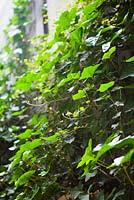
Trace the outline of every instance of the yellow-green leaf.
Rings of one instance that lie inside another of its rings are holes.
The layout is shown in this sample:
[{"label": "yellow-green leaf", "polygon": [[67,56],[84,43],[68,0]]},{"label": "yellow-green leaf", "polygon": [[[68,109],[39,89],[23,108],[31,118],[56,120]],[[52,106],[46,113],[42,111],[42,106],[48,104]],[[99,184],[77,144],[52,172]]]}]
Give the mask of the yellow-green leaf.
[{"label": "yellow-green leaf", "polygon": [[84,69],[80,78],[80,80],[83,79],[89,78],[93,77],[94,74],[97,69],[100,65],[101,64],[96,64],[95,66],[91,66],[84,68]]},{"label": "yellow-green leaf", "polygon": [[113,81],[103,84],[101,84],[98,90],[100,92],[105,92],[106,91],[116,83]]},{"label": "yellow-green leaf", "polygon": [[111,47],[107,52],[103,54],[102,60],[110,59],[111,55],[116,51],[116,47],[114,46],[115,47]]},{"label": "yellow-green leaf", "polygon": [[85,92],[84,90],[78,90],[78,94],[77,92],[76,94],[72,96],[73,100],[77,100],[83,98],[85,98],[86,97]]}]

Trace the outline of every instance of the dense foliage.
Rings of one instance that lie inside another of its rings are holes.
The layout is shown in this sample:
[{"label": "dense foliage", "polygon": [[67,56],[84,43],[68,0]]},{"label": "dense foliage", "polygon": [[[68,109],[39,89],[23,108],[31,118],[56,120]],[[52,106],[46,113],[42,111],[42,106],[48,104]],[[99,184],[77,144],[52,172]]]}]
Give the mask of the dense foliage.
[{"label": "dense foliage", "polygon": [[[35,44],[34,51],[34,55],[26,59],[28,48],[23,44],[18,47],[16,61],[13,60],[13,53],[10,49],[16,49],[16,40],[19,46],[20,36],[25,39],[25,29],[10,38],[10,42],[6,48],[9,57],[7,64],[2,64],[2,72],[1,89],[3,93],[0,104],[1,108],[2,124],[2,139],[7,142],[11,139],[10,158],[10,163],[1,163],[1,199],[20,200],[36,200],[61,199],[72,199],[85,200],[92,199],[98,200],[133,199],[134,178],[133,156],[134,152],[133,117],[134,113],[133,106],[133,80],[134,72],[133,68],[134,56],[133,44],[134,42],[134,34],[133,1],[107,0],[79,1],[69,10],[64,12],[56,23],[56,29],[55,34],[52,40],[48,42],[47,37],[42,37],[33,40]],[[20,29],[19,24],[29,24],[20,19],[23,13],[27,17],[27,11],[20,14],[21,7],[27,10],[30,1],[26,0],[14,1],[19,11],[11,21],[16,26]],[[17,75],[21,71],[21,75],[17,79],[8,91],[6,86],[11,78],[5,73],[6,69],[14,70]],[[23,70],[15,70],[23,67]],[[8,46],[12,43],[12,47]]]}]

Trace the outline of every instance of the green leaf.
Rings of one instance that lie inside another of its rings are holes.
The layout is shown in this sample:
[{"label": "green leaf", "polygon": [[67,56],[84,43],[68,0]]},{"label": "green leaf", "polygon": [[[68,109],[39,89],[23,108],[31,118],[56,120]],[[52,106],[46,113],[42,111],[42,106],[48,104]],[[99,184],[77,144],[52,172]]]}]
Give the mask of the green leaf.
[{"label": "green leaf", "polygon": [[90,37],[86,39],[87,46],[95,46],[100,36],[100,32],[101,33],[100,31],[96,36]]},{"label": "green leaf", "polygon": [[24,152],[25,151],[32,150],[38,147],[42,144],[42,140],[40,139],[34,139],[33,141],[29,142],[29,141],[22,145],[21,144],[20,150]]},{"label": "green leaf", "polygon": [[92,153],[92,141],[90,138],[88,145],[88,146],[85,151],[84,155],[82,157],[80,162],[78,163],[77,168],[78,168],[84,165],[84,164],[88,165],[90,161],[93,161],[94,159],[94,157]]},{"label": "green leaf", "polygon": [[79,90],[77,91],[79,92],[72,96],[72,97],[74,101],[77,100],[81,99],[86,97],[85,92],[84,90]]},{"label": "green leaf", "polygon": [[84,69],[80,78],[80,80],[88,78],[92,78],[95,72],[98,68],[100,65],[101,64],[96,64],[95,66],[91,66],[84,68]]},{"label": "green leaf", "polygon": [[134,62],[134,56],[130,57],[130,58],[125,61],[127,62]]},{"label": "green leaf", "polygon": [[89,15],[95,11],[97,10],[97,8],[106,0],[98,0],[94,1],[91,5],[90,3],[88,7],[87,5],[83,10],[84,14]]},{"label": "green leaf", "polygon": [[[109,142],[106,141],[104,144],[100,144],[96,146],[93,150],[94,152],[97,151],[98,151],[98,152],[95,158],[96,161],[103,155],[108,151],[115,148],[119,148],[118,149],[127,145],[133,145],[134,143],[134,136],[129,136],[125,138],[120,140],[120,136],[115,137],[111,142],[109,140],[113,138],[111,136],[111,138],[109,137],[108,139]],[[119,163],[123,162],[127,162],[131,156],[132,156],[134,152],[132,151],[131,150],[128,154],[127,156],[126,154],[126,159],[124,156],[124,158],[122,157],[121,159],[121,157],[116,160],[116,164]]]},{"label": "green leaf", "polygon": [[125,79],[129,77],[134,77],[134,68],[133,63],[129,63],[129,65],[128,63],[126,67],[123,68],[125,69],[123,69],[120,77],[121,81],[123,79]]},{"label": "green leaf", "polygon": [[89,173],[89,172],[86,174],[85,181],[86,182],[91,178],[95,176],[96,176],[97,172],[97,170],[93,171],[95,172]]},{"label": "green leaf", "polygon": [[101,191],[97,193],[96,200],[105,200],[104,197],[104,193],[105,192]]},{"label": "green leaf", "polygon": [[38,192],[39,192],[40,189],[38,185],[35,185],[32,190],[32,194],[33,193],[31,198],[28,200],[33,200]]},{"label": "green leaf", "polygon": [[13,160],[10,165],[10,168],[12,168],[16,166],[21,160],[21,158],[23,154],[25,151],[29,151],[34,149],[38,147],[42,144],[42,140],[40,139],[34,139],[34,140],[30,142],[31,141],[26,142],[26,143],[21,145],[20,147],[20,151],[19,149],[14,156],[9,159],[12,160]]},{"label": "green leaf", "polygon": [[23,110],[15,112],[12,113],[12,116],[15,116],[22,115],[24,111],[25,112],[27,109],[28,108],[24,108]]},{"label": "green leaf", "polygon": [[121,165],[122,161],[124,157],[125,156],[122,156],[114,159],[114,163],[110,166],[109,167],[117,166]]},{"label": "green leaf", "polygon": [[74,199],[77,199],[82,192],[82,190],[78,190],[74,189],[71,191],[72,196],[73,194]]},{"label": "green leaf", "polygon": [[113,139],[113,141],[109,143],[109,145],[116,148],[120,148],[125,145],[133,145],[134,143],[134,136],[130,136],[129,134],[129,136],[121,140],[114,141]]},{"label": "green leaf", "polygon": [[53,142],[57,142],[61,136],[61,134],[59,133],[55,133],[54,135],[47,137],[42,137],[43,140]]},{"label": "green leaf", "polygon": [[85,194],[84,196],[84,194],[80,194],[79,197],[80,200],[89,200],[89,194]]},{"label": "green leaf", "polygon": [[26,129],[26,131],[25,132],[18,135],[18,137],[22,139],[26,139],[30,138],[33,132],[33,129]]},{"label": "green leaf", "polygon": [[114,47],[116,46],[112,47],[107,51],[109,52],[104,53],[102,59],[103,60],[110,59],[111,55],[116,51],[116,47]]},{"label": "green leaf", "polygon": [[[82,28],[80,27],[80,28],[78,28],[72,32],[72,35],[71,35],[71,44],[73,45],[74,44],[75,45],[75,43],[77,43],[80,44],[82,38]],[[74,42],[76,42],[74,43]]]},{"label": "green leaf", "polygon": [[117,198],[120,199],[117,197],[124,196],[124,190],[120,190],[120,191],[116,193],[112,199],[112,200],[116,200]]},{"label": "green leaf", "polygon": [[57,85],[57,87],[61,87],[65,85],[66,83],[70,81],[79,79],[80,75],[80,71],[76,73],[69,73],[67,76],[67,78],[61,80]]},{"label": "green leaf", "polygon": [[18,177],[18,179],[15,183],[16,188],[17,187],[20,187],[22,185],[27,184],[32,175],[35,173],[35,170],[31,170],[31,171],[26,172],[22,175],[21,175],[19,179]]},{"label": "green leaf", "polygon": [[34,73],[30,72],[32,73],[29,73],[20,77],[15,84],[16,89],[18,89],[22,91],[28,92],[29,91],[31,87],[33,82],[37,80],[40,75],[41,74]]},{"label": "green leaf", "polygon": [[103,84],[101,84],[98,90],[100,92],[105,92],[106,91],[114,85],[116,83],[113,81]]},{"label": "green leaf", "polygon": [[102,45],[102,51],[105,52],[110,48],[111,42],[108,42]]}]

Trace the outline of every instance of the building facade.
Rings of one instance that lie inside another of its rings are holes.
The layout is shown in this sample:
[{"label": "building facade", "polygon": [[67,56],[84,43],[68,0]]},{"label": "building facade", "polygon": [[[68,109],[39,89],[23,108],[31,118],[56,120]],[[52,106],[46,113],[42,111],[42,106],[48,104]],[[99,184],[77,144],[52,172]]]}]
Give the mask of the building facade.
[{"label": "building facade", "polygon": [[[30,26],[28,27],[27,32],[29,36],[29,37],[41,35],[41,34],[46,33],[49,31],[51,33],[53,30],[55,20],[57,20],[62,11],[66,9],[67,4],[71,3],[75,0],[31,0],[30,11],[31,14],[30,15],[29,20],[32,22]],[[0,2],[0,14],[1,18],[0,23],[0,46],[2,46],[5,44],[6,40],[6,38],[3,32],[9,22],[9,21],[13,14],[13,0],[5,0]],[[42,9],[46,9],[47,13],[47,17],[44,17],[43,14],[44,10]],[[48,23],[44,24],[44,22],[46,19],[47,18],[48,22]]]},{"label": "building facade", "polygon": [[9,20],[12,16],[13,14],[13,7],[12,0],[4,0],[0,2],[0,46],[3,46],[5,44],[6,40],[5,33],[4,35],[4,30],[9,22]]}]

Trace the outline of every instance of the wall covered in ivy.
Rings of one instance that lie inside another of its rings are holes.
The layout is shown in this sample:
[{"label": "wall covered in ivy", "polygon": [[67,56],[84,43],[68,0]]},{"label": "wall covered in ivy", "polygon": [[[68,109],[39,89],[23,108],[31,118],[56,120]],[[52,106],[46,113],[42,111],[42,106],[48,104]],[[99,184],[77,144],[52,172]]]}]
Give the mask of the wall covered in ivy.
[{"label": "wall covered in ivy", "polygon": [[[1,89],[2,93],[0,102],[1,126],[1,140],[4,140],[9,151],[9,162],[6,158],[6,163],[1,162],[0,171],[1,183],[0,181],[1,199],[20,200],[62,200],[66,199],[87,200],[121,200],[133,200],[134,176],[133,160],[134,156],[134,137],[133,133],[134,123],[133,119],[134,111],[133,105],[134,87],[133,82],[134,72],[133,68],[134,58],[134,52],[133,48],[134,38],[134,34],[133,1],[109,0],[78,1],[66,11],[62,13],[59,19],[56,23],[56,30],[54,36],[51,41],[47,39],[47,35],[43,35],[37,38],[34,38],[32,42],[33,48],[29,47],[26,41],[24,21],[22,20],[27,20],[29,0],[20,0],[15,1],[16,7],[16,15],[12,20],[10,26],[14,23],[20,29],[13,37],[9,37],[9,42],[5,48],[9,60],[1,62]],[[17,77],[13,84],[10,84],[9,73],[7,69],[12,71]],[[15,54],[14,49],[17,47],[22,53]],[[25,15],[20,14],[21,9],[25,9]]]}]

